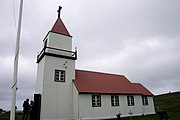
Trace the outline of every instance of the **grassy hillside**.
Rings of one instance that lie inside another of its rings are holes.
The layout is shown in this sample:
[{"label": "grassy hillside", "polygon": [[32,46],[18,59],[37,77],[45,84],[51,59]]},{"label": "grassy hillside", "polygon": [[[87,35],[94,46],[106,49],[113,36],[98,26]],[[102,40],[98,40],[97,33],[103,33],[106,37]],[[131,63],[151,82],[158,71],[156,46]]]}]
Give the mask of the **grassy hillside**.
[{"label": "grassy hillside", "polygon": [[173,93],[169,93],[161,95],[156,96],[154,97],[154,101],[156,109],[157,110],[163,110],[167,111],[168,117],[169,115],[170,120],[180,120],[180,92],[175,92]]}]

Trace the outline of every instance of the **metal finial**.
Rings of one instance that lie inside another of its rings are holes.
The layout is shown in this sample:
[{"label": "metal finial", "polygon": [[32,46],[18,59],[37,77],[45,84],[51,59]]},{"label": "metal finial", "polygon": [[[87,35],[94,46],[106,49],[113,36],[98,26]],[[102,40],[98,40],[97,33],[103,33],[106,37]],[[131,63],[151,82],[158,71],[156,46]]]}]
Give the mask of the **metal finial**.
[{"label": "metal finial", "polygon": [[58,18],[60,18],[60,12],[62,8],[60,5],[58,11],[57,9],[58,14]]}]

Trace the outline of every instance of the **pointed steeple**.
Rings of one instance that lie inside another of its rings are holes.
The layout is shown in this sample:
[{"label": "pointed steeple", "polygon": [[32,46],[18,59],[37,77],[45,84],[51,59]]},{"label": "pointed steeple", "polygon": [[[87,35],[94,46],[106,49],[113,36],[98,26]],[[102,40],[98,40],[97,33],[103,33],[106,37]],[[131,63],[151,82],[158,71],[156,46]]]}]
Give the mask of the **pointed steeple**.
[{"label": "pointed steeple", "polygon": [[65,26],[63,22],[60,17],[60,12],[62,7],[60,5],[59,8],[57,12],[58,12],[58,17],[54,25],[51,30],[51,32],[53,32],[64,35],[69,36],[71,36]]}]

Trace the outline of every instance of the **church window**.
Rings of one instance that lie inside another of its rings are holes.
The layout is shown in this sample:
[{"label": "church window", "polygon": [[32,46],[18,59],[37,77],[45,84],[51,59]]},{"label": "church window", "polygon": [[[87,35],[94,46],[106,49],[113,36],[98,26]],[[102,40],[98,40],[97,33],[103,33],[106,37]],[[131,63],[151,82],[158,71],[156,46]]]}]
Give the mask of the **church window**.
[{"label": "church window", "polygon": [[144,106],[148,105],[148,100],[147,96],[142,96],[142,102]]},{"label": "church window", "polygon": [[134,96],[127,96],[128,107],[129,106],[134,106],[135,105],[134,100]]},{"label": "church window", "polygon": [[92,95],[92,107],[101,107],[101,95]]},{"label": "church window", "polygon": [[114,106],[119,106],[119,96],[117,95],[112,95],[111,98],[111,105]]},{"label": "church window", "polygon": [[54,79],[55,82],[65,82],[65,71],[63,70],[55,70],[55,74]]}]

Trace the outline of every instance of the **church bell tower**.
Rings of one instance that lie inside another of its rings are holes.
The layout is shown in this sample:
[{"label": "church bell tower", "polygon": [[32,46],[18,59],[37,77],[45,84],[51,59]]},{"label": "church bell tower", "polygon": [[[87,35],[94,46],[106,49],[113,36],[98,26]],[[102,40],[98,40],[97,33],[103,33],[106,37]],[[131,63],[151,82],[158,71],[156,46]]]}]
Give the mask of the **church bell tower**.
[{"label": "church bell tower", "polygon": [[72,37],[66,28],[63,22],[60,17],[60,12],[62,7],[59,7],[58,13],[58,17],[55,23],[50,31],[48,32],[43,41],[44,46],[41,52],[38,54],[37,59],[38,66],[36,82],[36,90],[35,88],[36,94],[41,94],[40,120],[44,120],[71,119],[72,117],[72,80],[75,79],[75,61],[77,58],[77,51],[72,51]]}]

